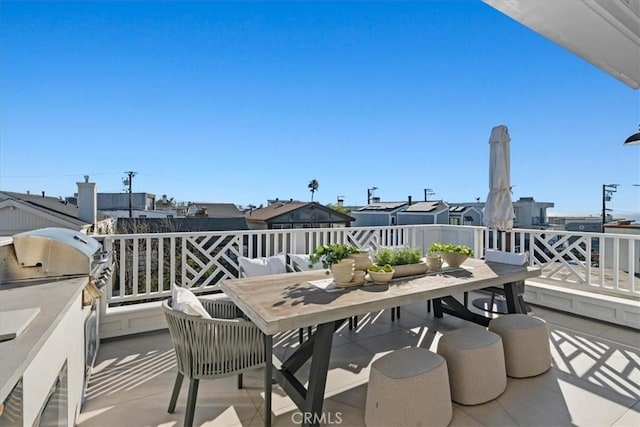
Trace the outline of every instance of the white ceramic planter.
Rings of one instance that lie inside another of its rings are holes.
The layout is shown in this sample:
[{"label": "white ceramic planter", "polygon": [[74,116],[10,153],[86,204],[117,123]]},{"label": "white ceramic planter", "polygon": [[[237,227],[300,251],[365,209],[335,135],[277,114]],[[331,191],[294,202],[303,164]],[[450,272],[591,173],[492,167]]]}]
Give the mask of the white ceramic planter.
[{"label": "white ceramic planter", "polygon": [[355,262],[355,270],[362,271],[366,272],[369,267],[373,264],[367,252],[360,252],[360,253],[348,255],[348,259],[353,259]]},{"label": "white ceramic planter", "polygon": [[393,278],[404,277],[418,275],[426,273],[428,269],[427,265],[424,261],[419,263],[402,265],[393,265],[392,267],[395,272]]},{"label": "white ceramic planter", "polygon": [[456,268],[461,266],[465,262],[468,257],[467,255],[460,253],[441,253],[442,257],[445,263],[450,267]]}]

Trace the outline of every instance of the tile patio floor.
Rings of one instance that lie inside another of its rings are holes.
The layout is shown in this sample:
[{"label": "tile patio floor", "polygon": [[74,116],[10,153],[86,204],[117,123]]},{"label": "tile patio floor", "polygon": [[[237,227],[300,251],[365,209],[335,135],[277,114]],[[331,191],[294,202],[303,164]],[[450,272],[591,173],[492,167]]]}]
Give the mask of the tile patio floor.
[{"label": "tile patio floor", "polygon": [[[534,315],[544,318],[549,323],[553,365],[550,371],[540,376],[527,379],[509,379],[506,391],[494,401],[476,406],[455,405],[451,426],[617,426],[640,426],[640,332],[533,306]],[[175,414],[166,413],[176,371],[170,338],[167,330],[103,341],[88,391],[88,398],[82,410],[78,425],[82,427],[103,426],[183,426],[188,381],[184,382]],[[373,361],[390,351],[407,346],[420,346],[434,351],[443,332],[467,325],[465,321],[447,315],[442,319],[434,319],[431,313],[426,313],[426,303],[402,307],[401,319],[391,323],[389,311],[368,314],[360,319],[357,332],[343,328],[335,335],[323,411],[334,426],[364,426],[364,408],[369,369]],[[262,388],[264,372],[261,368],[244,374],[244,389],[237,390],[235,377],[201,382],[197,402],[194,426],[262,426],[264,422]],[[295,407],[278,386],[274,386],[273,409],[273,426],[294,426],[300,416]],[[279,340],[274,353],[278,356],[289,354],[297,344],[297,330]]]}]

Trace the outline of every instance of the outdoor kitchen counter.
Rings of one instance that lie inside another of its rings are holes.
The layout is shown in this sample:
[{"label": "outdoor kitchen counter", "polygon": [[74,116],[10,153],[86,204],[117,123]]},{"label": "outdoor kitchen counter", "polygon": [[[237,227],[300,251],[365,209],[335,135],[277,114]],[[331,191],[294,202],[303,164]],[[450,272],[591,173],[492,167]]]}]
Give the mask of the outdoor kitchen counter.
[{"label": "outdoor kitchen counter", "polygon": [[[81,316],[82,308],[82,291],[87,283],[87,277],[78,278],[27,285],[6,287],[0,287],[0,311],[7,311],[31,308],[39,308],[40,312],[29,324],[25,330],[15,338],[7,341],[0,342],[0,403],[4,401],[19,380],[30,366],[51,335],[56,331],[65,315],[77,304],[77,316]],[[55,363],[55,354],[47,355],[50,359],[51,363]],[[68,340],[82,339],[82,336],[70,336]]]}]

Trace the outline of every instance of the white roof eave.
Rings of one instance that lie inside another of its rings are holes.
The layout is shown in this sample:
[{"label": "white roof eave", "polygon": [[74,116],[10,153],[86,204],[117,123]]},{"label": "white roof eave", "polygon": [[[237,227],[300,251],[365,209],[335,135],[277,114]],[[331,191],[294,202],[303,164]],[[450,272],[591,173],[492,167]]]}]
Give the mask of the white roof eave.
[{"label": "white roof eave", "polygon": [[561,1],[537,0],[483,0],[484,2],[522,24],[565,48],[634,89],[640,88],[640,2],[625,0],[614,1],[610,0],[583,0]]}]

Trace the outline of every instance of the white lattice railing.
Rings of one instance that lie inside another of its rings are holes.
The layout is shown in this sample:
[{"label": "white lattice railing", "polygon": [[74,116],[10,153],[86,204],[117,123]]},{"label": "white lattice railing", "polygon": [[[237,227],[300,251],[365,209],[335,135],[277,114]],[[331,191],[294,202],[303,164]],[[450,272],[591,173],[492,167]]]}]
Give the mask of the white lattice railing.
[{"label": "white lattice railing", "polygon": [[407,245],[425,250],[435,241],[470,245],[478,257],[483,256],[485,248],[494,248],[516,252],[530,251],[530,264],[542,268],[542,278],[549,281],[569,284],[585,290],[600,288],[623,295],[640,295],[640,283],[635,274],[639,272],[640,236],[593,233],[576,233],[559,231],[515,229],[508,233],[494,233],[483,227],[436,225],[419,225],[413,226],[373,227],[216,232],[129,234],[99,236],[113,253],[116,264],[114,279],[107,287],[108,304],[146,301],[168,297],[171,285],[175,282],[199,292],[214,290],[222,280],[238,276],[238,256],[258,257],[284,253],[309,253],[318,245],[326,243],[350,243],[362,248]]},{"label": "white lattice railing", "polygon": [[530,252],[530,265],[542,267],[541,278],[553,282],[560,282],[579,287],[585,291],[599,289],[623,295],[640,295],[640,235],[591,233],[580,233],[550,230],[534,230],[516,229],[511,232],[492,233],[485,231],[486,247],[517,252]]}]

